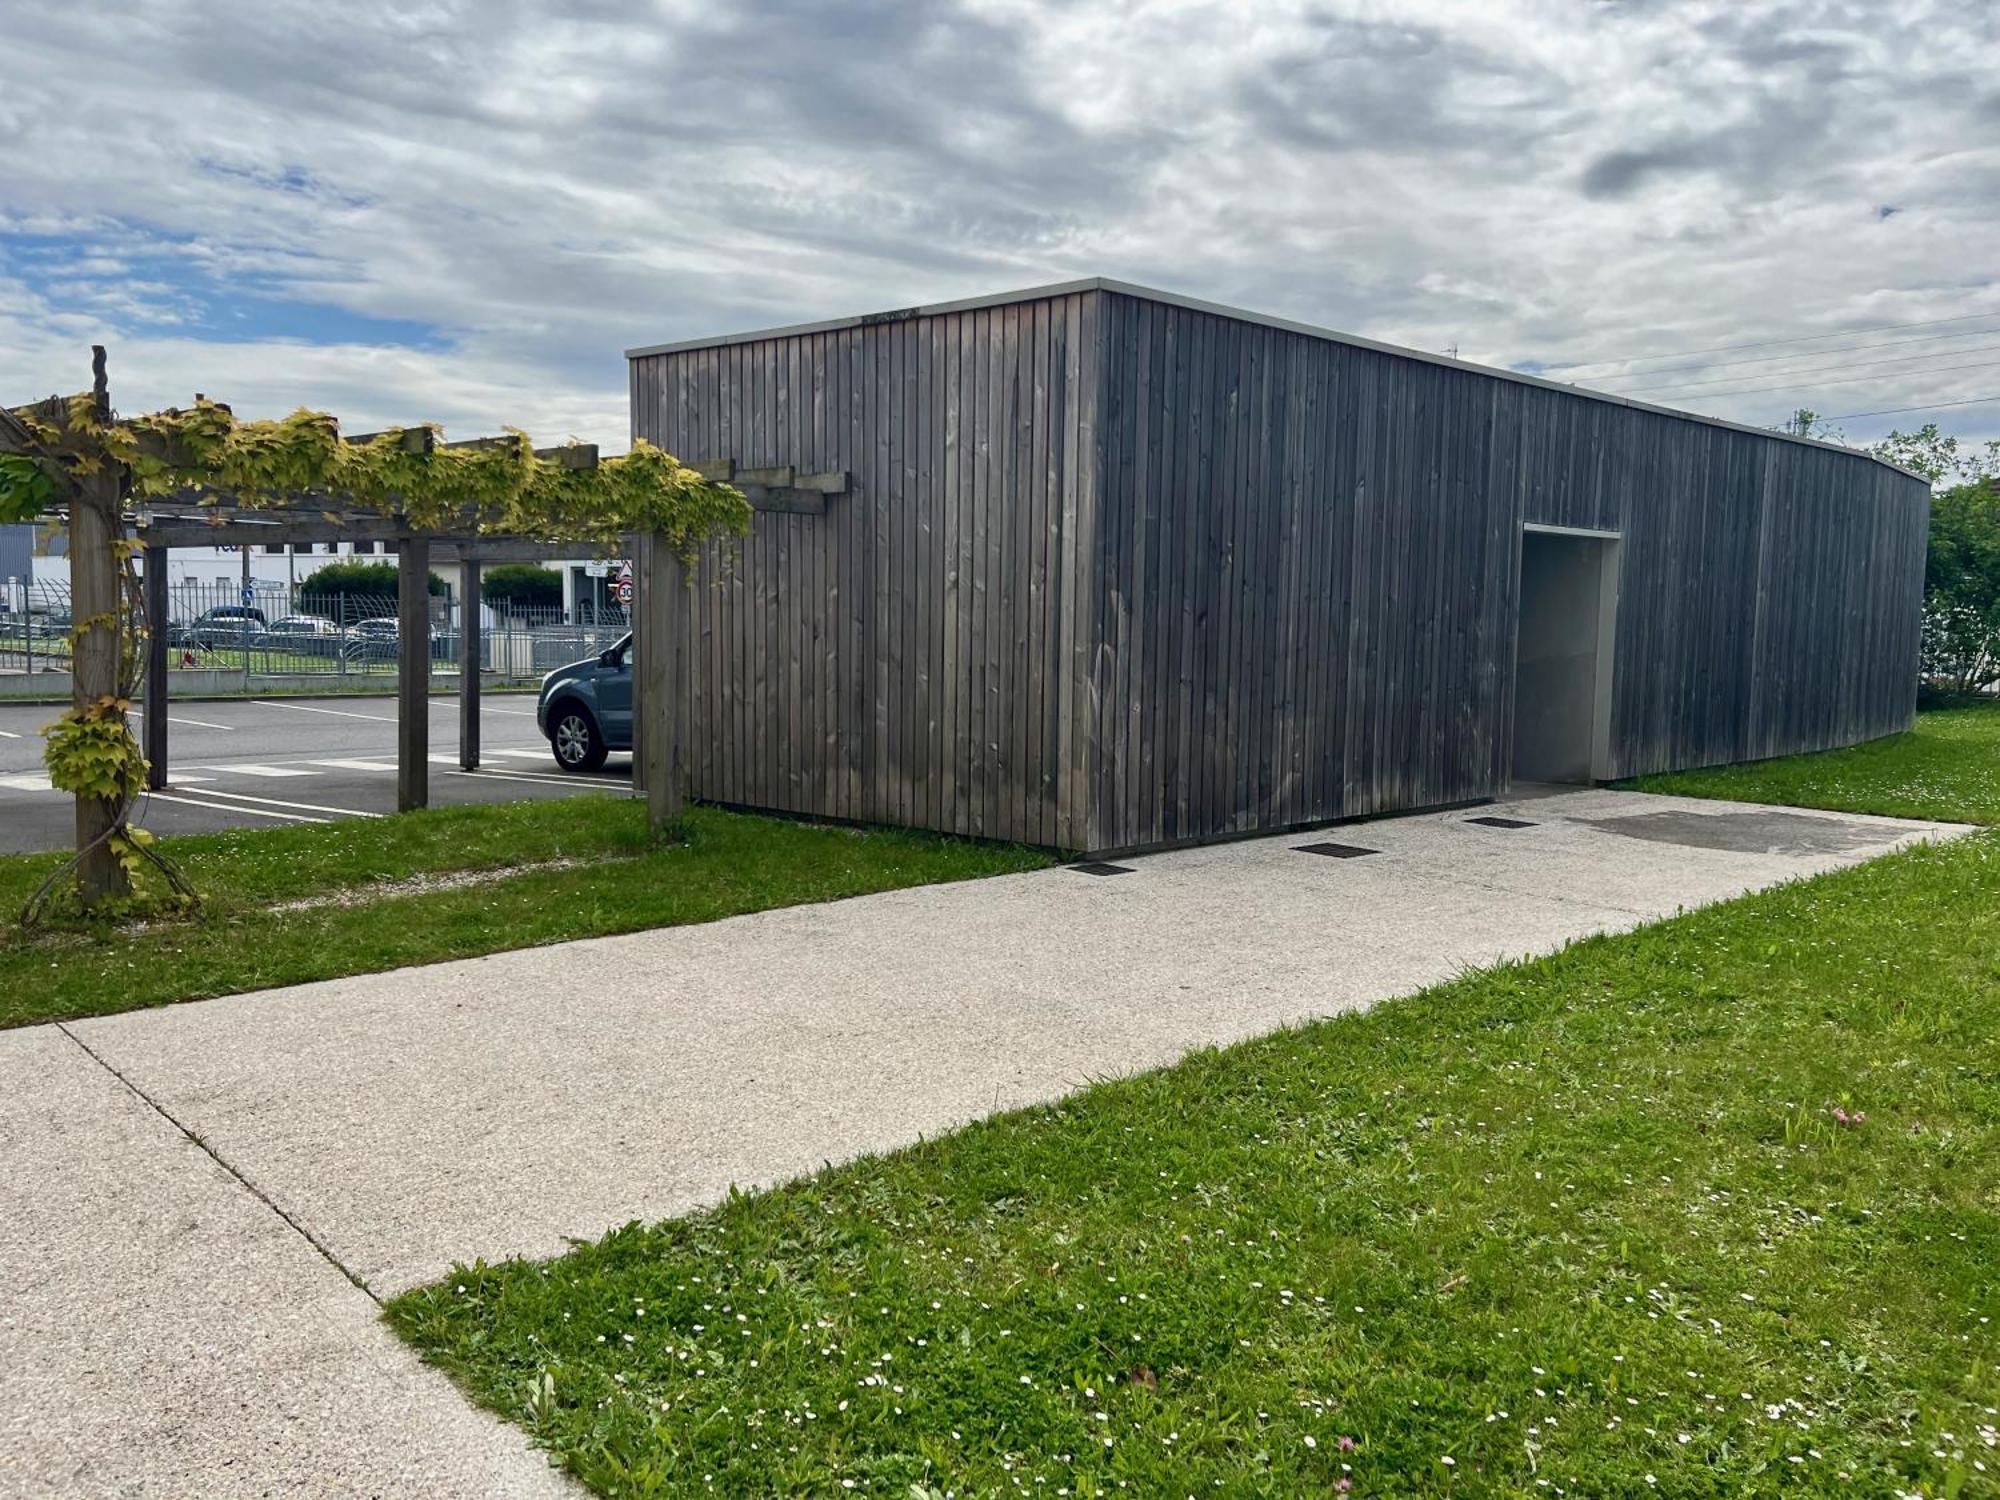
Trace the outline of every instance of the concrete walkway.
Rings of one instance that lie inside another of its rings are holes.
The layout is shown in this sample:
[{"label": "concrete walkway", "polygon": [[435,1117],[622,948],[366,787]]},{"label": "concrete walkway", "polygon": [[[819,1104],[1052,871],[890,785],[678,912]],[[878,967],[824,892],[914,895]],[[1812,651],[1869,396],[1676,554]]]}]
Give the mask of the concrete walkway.
[{"label": "concrete walkway", "polygon": [[[652,1219],[1000,1110],[1316,1016],[1367,1005],[1447,976],[1960,831],[1938,825],[1591,791],[1134,859],[1109,876],[1055,869],[0,1034],[0,1494],[536,1494],[564,1489],[514,1431],[477,1413],[382,1329],[373,1299],[442,1276],[455,1259],[546,1256],[633,1218]],[[1347,859],[1298,851],[1326,841],[1375,851]]]}]

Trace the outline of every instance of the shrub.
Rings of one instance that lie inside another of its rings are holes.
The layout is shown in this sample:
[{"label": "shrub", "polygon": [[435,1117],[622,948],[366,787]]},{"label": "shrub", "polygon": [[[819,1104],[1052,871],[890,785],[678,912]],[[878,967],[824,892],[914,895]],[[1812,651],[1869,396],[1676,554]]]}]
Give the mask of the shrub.
[{"label": "shrub", "polygon": [[555,570],[536,564],[498,564],[482,573],[481,592],[487,603],[537,607],[558,606],[562,603],[563,588],[561,575]]},{"label": "shrub", "polygon": [[[398,588],[398,569],[394,563],[367,563],[352,561],[340,561],[320,567],[301,585],[301,592],[314,596],[379,596],[394,599]],[[446,583],[434,571],[428,574],[428,592],[433,596],[441,596],[447,593]]]}]

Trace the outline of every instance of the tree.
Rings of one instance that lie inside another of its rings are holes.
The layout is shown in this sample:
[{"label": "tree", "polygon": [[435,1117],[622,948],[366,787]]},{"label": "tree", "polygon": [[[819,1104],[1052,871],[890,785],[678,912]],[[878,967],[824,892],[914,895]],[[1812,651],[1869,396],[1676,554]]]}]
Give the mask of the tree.
[{"label": "tree", "polygon": [[1962,449],[1956,436],[1942,435],[1936,423],[1929,423],[1914,433],[1893,432],[1869,450],[1877,457],[1923,476],[1935,487],[1950,479],[1974,483],[2000,474],[2000,440],[1988,441],[1982,450]]},{"label": "tree", "polygon": [[1926,567],[1926,590],[1923,635],[1923,674],[1931,689],[1956,696],[1985,692],[2000,684],[2000,478],[1990,475],[1943,491],[1933,497]]},{"label": "tree", "polygon": [[1952,696],[1981,693],[2000,685],[2000,440],[1974,450],[1930,423],[1912,433],[1893,431],[1870,451],[1877,457],[1925,477],[1933,487],[1927,555],[1921,669],[1927,687]]},{"label": "tree", "polygon": [[497,605],[507,604],[530,607],[561,606],[563,594],[562,576],[557,571],[537,564],[498,564],[486,570],[481,579],[481,593],[487,602]]},{"label": "tree", "polygon": [[1844,441],[1844,433],[1813,409],[1801,407],[1795,410],[1780,429],[1792,435],[1836,443]]},{"label": "tree", "polygon": [[[395,599],[398,589],[398,570],[393,564],[342,561],[321,566],[306,581],[303,592],[313,596],[345,596]],[[428,592],[433,596],[443,596],[447,591],[446,583],[434,571],[428,574]]]}]

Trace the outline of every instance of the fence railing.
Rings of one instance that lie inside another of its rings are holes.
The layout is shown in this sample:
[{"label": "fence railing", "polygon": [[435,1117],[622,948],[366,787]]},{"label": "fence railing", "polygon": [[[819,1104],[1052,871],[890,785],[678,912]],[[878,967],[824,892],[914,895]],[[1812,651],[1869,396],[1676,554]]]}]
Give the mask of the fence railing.
[{"label": "fence railing", "polygon": [[[400,636],[393,595],[315,593],[308,582],[297,587],[186,582],[169,585],[166,626],[169,671],[238,672],[248,686],[273,677],[394,678]],[[567,614],[562,607],[480,603],[479,616],[481,671],[506,681],[529,682],[564,664],[595,655],[630,629],[624,609],[583,607]],[[0,600],[0,673],[68,671],[72,618],[66,586],[53,583],[16,584],[9,599]],[[434,671],[457,672],[465,611],[464,601],[448,595],[431,599],[428,652]]]},{"label": "fence railing", "polygon": [[13,581],[0,587],[0,672],[12,673],[57,671],[67,673],[70,666],[72,617],[67,583]]}]

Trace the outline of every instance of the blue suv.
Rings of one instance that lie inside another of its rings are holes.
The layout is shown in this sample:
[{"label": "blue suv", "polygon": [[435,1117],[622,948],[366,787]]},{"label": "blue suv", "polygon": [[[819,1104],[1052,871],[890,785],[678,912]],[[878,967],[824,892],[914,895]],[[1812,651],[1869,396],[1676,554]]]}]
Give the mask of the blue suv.
[{"label": "blue suv", "polygon": [[561,667],[544,677],[537,705],[537,724],[549,740],[558,766],[568,772],[591,772],[602,766],[610,750],[630,751],[633,740],[633,676],[631,658],[632,637],[629,633],[595,657]]}]

